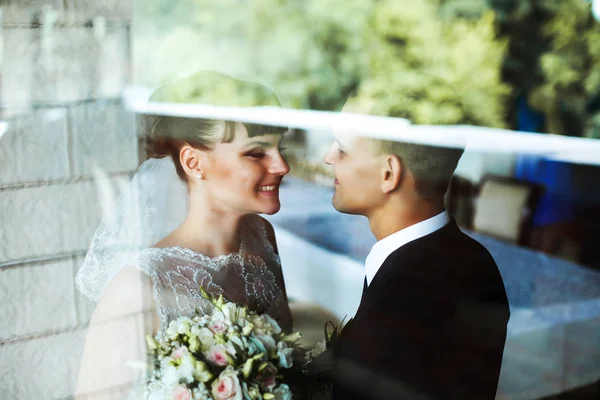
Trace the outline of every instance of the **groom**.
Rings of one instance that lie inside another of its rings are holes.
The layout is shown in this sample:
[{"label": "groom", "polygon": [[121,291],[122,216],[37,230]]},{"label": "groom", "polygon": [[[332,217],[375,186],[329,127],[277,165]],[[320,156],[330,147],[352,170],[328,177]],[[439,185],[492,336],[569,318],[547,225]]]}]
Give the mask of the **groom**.
[{"label": "groom", "polygon": [[347,324],[333,350],[333,399],[445,399],[493,400],[496,395],[509,315],[509,307],[502,279],[493,258],[483,246],[463,233],[445,210],[443,198],[463,150],[434,147],[358,137],[343,131],[336,133],[336,141],[323,159],[335,171],[335,193],[332,200],[334,206],[339,212],[366,216],[377,240],[365,262],[365,282],[360,305],[352,321]]}]

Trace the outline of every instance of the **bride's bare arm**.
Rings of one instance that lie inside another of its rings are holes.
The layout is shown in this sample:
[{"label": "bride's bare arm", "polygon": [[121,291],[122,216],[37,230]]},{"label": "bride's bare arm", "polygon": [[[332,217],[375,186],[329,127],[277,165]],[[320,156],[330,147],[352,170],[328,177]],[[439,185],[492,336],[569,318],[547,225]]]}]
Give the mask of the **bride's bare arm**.
[{"label": "bride's bare arm", "polygon": [[115,276],[103,294],[91,318],[86,338],[75,394],[75,399],[82,399],[93,393],[106,393],[106,398],[118,398],[117,393],[127,393],[132,384],[143,372],[139,367],[146,363],[145,335],[154,333],[158,328],[158,319],[152,293],[151,278],[136,268],[127,266]]}]

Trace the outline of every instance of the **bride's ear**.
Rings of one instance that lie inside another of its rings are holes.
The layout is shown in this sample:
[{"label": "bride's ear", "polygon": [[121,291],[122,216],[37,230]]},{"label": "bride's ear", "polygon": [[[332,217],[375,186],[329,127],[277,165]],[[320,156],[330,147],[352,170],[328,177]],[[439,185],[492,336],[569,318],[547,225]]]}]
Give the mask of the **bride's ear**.
[{"label": "bride's ear", "polygon": [[382,176],[381,185],[381,190],[385,193],[389,193],[393,191],[399,187],[401,181],[402,173],[402,164],[399,158],[395,155],[386,155],[383,161],[383,165],[381,171]]},{"label": "bride's ear", "polygon": [[203,170],[205,161],[204,152],[189,145],[184,145],[180,151],[180,163],[187,176],[194,180],[198,176],[203,176],[204,172]]}]

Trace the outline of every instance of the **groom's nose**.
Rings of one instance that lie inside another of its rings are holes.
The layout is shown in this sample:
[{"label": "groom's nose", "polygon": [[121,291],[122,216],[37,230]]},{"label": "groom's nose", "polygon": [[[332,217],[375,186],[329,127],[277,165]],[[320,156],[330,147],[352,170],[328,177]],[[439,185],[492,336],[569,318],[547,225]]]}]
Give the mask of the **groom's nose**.
[{"label": "groom's nose", "polygon": [[333,153],[334,149],[333,148],[333,144],[328,151],[325,154],[322,159],[325,164],[332,165],[333,163],[333,158],[334,160]]}]

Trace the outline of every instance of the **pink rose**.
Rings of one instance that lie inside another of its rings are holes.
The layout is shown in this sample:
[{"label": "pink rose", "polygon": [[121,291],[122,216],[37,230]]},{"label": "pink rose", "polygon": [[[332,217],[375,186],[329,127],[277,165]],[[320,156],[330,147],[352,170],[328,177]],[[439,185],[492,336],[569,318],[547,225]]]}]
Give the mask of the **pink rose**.
[{"label": "pink rose", "polygon": [[210,326],[210,330],[214,333],[222,333],[227,331],[227,327],[225,323],[221,321],[213,321]]},{"label": "pink rose", "polygon": [[171,357],[176,360],[181,359],[184,355],[188,354],[188,350],[187,348],[182,346],[176,349],[172,352]]},{"label": "pink rose", "polygon": [[191,393],[186,387],[182,386],[178,386],[174,389],[173,394],[173,400],[191,400]]},{"label": "pink rose", "polygon": [[227,351],[226,347],[222,345],[216,345],[211,348],[208,353],[207,357],[210,362],[218,366],[226,366],[228,363],[226,355]]},{"label": "pink rose", "polygon": [[212,387],[212,394],[216,400],[243,400],[243,395],[239,380],[236,373],[233,369],[228,369],[222,372],[218,379],[213,382]]}]

